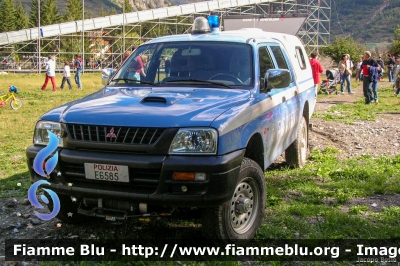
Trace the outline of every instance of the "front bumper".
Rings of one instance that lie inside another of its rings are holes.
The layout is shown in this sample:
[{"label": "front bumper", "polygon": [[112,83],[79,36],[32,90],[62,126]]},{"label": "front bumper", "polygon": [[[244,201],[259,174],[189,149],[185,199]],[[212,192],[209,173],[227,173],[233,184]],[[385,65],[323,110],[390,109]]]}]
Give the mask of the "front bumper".
[{"label": "front bumper", "polygon": [[[231,199],[234,190],[236,185],[241,163],[244,156],[244,150],[240,150],[221,156],[177,156],[149,155],[72,150],[60,148],[59,152],[58,164],[48,180],[52,184],[46,187],[60,194],[72,196],[79,198],[97,198],[119,200],[157,205],[176,207],[203,207],[216,206]],[[129,183],[122,183],[106,181],[89,180],[85,178],[84,163],[90,163],[124,165],[129,166]],[[175,181],[171,180],[173,172],[205,172],[207,177],[205,181]],[[35,173],[33,166],[33,161],[37,154],[45,146],[35,146],[31,145],[26,151],[31,179],[31,183],[43,178]],[[184,184],[188,188],[184,193],[181,188]]]}]

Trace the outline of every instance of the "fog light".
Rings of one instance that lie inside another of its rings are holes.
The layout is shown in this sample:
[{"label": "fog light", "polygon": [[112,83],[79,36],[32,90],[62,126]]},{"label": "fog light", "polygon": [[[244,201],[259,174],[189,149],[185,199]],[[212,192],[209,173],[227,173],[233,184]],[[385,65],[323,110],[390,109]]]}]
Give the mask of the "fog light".
[{"label": "fog light", "polygon": [[187,191],[187,187],[184,185],[182,185],[181,188],[182,192],[186,192]]}]

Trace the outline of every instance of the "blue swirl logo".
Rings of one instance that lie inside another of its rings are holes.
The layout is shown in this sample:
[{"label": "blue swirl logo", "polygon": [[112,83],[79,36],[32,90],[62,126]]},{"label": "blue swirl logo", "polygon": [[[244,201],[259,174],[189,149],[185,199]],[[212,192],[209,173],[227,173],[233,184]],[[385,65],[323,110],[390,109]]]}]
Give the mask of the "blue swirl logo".
[{"label": "blue swirl logo", "polygon": [[50,158],[46,161],[45,161],[57,148],[59,142],[57,136],[51,132],[52,131],[47,130],[49,137],[49,141],[48,145],[39,152],[35,158],[33,163],[33,167],[36,173],[44,177],[49,178],[47,174],[43,171],[45,167],[46,172],[50,174],[54,169],[57,164],[58,160],[58,153],[56,153]]},{"label": "blue swirl logo", "polygon": [[[35,215],[39,218],[43,220],[49,220],[53,218],[57,215],[60,210],[60,202],[58,197],[56,193],[52,190],[43,188],[50,196],[52,200],[53,204],[53,209],[51,213],[47,214],[43,214],[36,211],[34,211]],[[39,186],[43,184],[50,185],[49,181],[44,180],[40,180],[36,182],[32,184],[32,185],[28,191],[28,198],[32,205],[40,209],[40,208],[44,208],[38,201],[36,197],[36,193]],[[44,203],[48,204],[49,202],[48,198],[44,195],[41,195],[41,199]]]},{"label": "blue swirl logo", "polygon": [[[48,179],[50,174],[55,168],[57,164],[58,160],[58,153],[56,152],[53,156],[48,159],[47,158],[53,154],[56,150],[59,142],[57,136],[48,130],[47,131],[49,138],[49,142],[47,146],[40,151],[36,156],[33,163],[33,168],[37,174]],[[57,215],[60,210],[60,202],[59,198],[55,192],[49,189],[43,189],[50,196],[53,203],[53,209],[51,213],[47,214],[43,214],[35,211],[37,217],[43,220],[49,220],[53,218]],[[32,205],[39,209],[44,208],[39,202],[36,197],[37,190],[41,184],[51,185],[48,181],[44,180],[39,180],[31,185],[28,191],[28,198]],[[41,199],[45,204],[49,204],[49,199],[45,195],[41,195]]]}]

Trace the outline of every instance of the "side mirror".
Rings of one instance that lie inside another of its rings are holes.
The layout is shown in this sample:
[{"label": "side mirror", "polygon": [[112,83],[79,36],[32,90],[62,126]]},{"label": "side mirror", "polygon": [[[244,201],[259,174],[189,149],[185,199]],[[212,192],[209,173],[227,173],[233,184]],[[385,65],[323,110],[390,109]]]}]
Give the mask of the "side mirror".
[{"label": "side mirror", "polygon": [[114,69],[110,68],[104,68],[106,69],[102,69],[101,73],[102,77],[102,84],[105,85],[107,84],[111,76],[113,76],[114,72],[115,72]]},{"label": "side mirror", "polygon": [[262,81],[262,92],[268,92],[272,90],[273,89],[280,89],[288,87],[292,81],[290,71],[286,69],[268,69],[265,74],[264,79],[260,80]]}]

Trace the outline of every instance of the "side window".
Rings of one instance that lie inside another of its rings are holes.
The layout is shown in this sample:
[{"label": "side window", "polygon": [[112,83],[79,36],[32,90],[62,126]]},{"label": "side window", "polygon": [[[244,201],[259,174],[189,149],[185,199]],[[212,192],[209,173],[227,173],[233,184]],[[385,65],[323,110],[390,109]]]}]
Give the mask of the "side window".
[{"label": "side window", "polygon": [[285,58],[280,47],[278,46],[270,46],[270,48],[275,58],[278,65],[278,68],[283,69],[289,69]]},{"label": "side window", "polygon": [[268,69],[275,68],[272,61],[271,56],[269,52],[267,47],[260,47],[259,50],[259,58],[260,74],[262,78],[263,78],[265,74]]},{"label": "side window", "polygon": [[306,67],[306,63],[304,55],[302,49],[299,47],[295,47],[296,52],[296,56],[300,67],[301,69],[305,69]]}]

